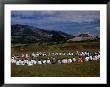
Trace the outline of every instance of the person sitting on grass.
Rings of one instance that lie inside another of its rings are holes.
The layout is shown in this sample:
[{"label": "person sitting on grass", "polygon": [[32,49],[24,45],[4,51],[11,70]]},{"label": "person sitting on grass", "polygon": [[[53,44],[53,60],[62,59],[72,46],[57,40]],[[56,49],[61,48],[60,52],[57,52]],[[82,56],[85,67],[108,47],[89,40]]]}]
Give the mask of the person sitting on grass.
[{"label": "person sitting on grass", "polygon": [[72,59],[68,59],[68,63],[71,63],[72,61]]},{"label": "person sitting on grass", "polygon": [[61,60],[58,60],[57,63],[60,64],[61,64]]},{"label": "person sitting on grass", "polygon": [[76,62],[76,58],[74,56],[72,59],[73,62]]},{"label": "person sitting on grass", "polygon": [[80,63],[81,62],[82,64],[83,60],[81,56],[80,55],[77,62]]}]

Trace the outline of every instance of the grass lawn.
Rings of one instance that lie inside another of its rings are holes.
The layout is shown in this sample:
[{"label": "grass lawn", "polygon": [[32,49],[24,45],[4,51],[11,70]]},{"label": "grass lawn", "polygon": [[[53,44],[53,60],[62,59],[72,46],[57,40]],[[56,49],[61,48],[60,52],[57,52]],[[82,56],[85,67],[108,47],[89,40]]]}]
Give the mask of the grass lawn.
[{"label": "grass lawn", "polygon": [[[11,64],[11,76],[14,77],[99,77],[100,75],[100,61],[88,61],[90,62],[78,63],[62,64],[53,64],[47,65],[49,64],[44,65],[46,64],[38,65],[38,64],[31,66],[16,66],[15,64]],[[88,51],[92,53],[93,53],[100,50],[100,42],[98,41],[95,41],[91,42],[77,42],[67,43],[51,45],[42,45],[30,44],[26,46],[19,47],[15,47],[11,49],[11,53],[14,55],[21,55],[21,53],[27,53],[32,54],[30,53],[38,51],[43,52],[44,52],[44,51],[48,53],[49,52],[55,51],[58,52],[69,52],[67,51],[75,52],[76,50],[81,51]],[[65,58],[71,58],[74,56],[59,56],[60,59]],[[44,57],[46,58],[42,58],[42,59],[46,59],[49,57]]]},{"label": "grass lawn", "polygon": [[48,64],[44,65],[46,64],[38,65],[38,64],[31,66],[26,66],[28,65],[22,66],[17,66],[14,64],[11,65],[12,69],[11,70],[11,76],[14,77],[99,77],[100,75],[100,62],[99,60],[97,61],[91,61],[82,63],[78,63],[62,64],[50,64],[50,65]]}]

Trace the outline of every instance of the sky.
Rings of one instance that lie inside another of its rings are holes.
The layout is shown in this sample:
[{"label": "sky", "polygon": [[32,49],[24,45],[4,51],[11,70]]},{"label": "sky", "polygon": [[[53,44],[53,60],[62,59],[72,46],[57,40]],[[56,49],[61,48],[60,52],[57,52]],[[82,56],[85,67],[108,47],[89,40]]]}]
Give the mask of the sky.
[{"label": "sky", "polygon": [[62,31],[72,35],[80,33],[89,32],[90,34],[99,35],[100,35],[100,11],[31,11],[33,10],[27,11],[24,10],[20,11],[11,11],[11,24],[21,24],[30,25],[35,27],[44,29],[49,30],[53,30]]}]

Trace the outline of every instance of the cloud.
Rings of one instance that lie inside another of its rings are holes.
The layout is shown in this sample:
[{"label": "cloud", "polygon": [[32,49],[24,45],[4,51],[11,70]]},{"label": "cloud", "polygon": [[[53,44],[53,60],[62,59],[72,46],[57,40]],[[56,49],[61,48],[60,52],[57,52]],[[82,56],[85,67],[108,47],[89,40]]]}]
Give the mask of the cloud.
[{"label": "cloud", "polygon": [[74,22],[79,22],[77,23],[84,22],[91,22],[97,19],[99,19],[100,15],[99,16],[99,12],[89,11],[72,11],[68,12],[60,12],[59,15],[58,14],[55,18],[54,16],[54,20],[58,20],[61,21],[59,20],[63,21]]},{"label": "cloud", "polygon": [[30,18],[31,17],[44,16],[50,16],[55,14],[57,12],[53,11],[13,11],[11,12],[12,14],[11,13],[12,17],[22,17],[20,18],[25,17],[29,18],[28,17]]},{"label": "cloud", "polygon": [[42,28],[52,29],[56,29],[63,30],[67,32],[71,33],[71,31],[73,32],[78,31],[76,32],[85,31],[89,31],[93,32],[101,30],[100,29],[100,11],[12,11],[11,14],[11,23],[14,24],[26,24]]},{"label": "cloud", "polygon": [[[100,12],[98,11],[12,11],[12,18],[15,17],[19,17],[19,21],[20,20],[24,18],[28,19],[33,18],[34,19],[33,22],[35,20],[42,23],[50,23],[54,22],[52,23],[57,22],[79,22],[77,23],[86,22],[92,22],[97,19],[100,19]],[[28,21],[22,20],[26,22]],[[39,17],[39,21],[38,19]]]}]

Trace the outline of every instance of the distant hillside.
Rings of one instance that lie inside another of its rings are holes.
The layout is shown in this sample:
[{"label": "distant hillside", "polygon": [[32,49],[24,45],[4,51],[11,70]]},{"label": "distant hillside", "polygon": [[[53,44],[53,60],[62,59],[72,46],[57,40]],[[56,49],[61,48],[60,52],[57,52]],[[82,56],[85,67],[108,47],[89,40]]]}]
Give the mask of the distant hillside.
[{"label": "distant hillside", "polygon": [[23,25],[17,24],[15,25],[11,25],[11,42],[14,44],[18,43],[22,44],[33,43],[42,43],[47,42],[48,43],[53,42],[66,41],[68,39],[72,38],[72,36],[68,34],[61,31],[50,30],[46,30],[38,28],[33,27],[28,25]]},{"label": "distant hillside", "polygon": [[89,34],[81,34],[73,38],[68,40],[69,41],[86,41],[90,40],[94,40],[98,39],[94,36]]},{"label": "distant hillside", "polygon": [[80,34],[79,37],[91,37],[93,35],[88,34],[84,33],[86,34]]}]

